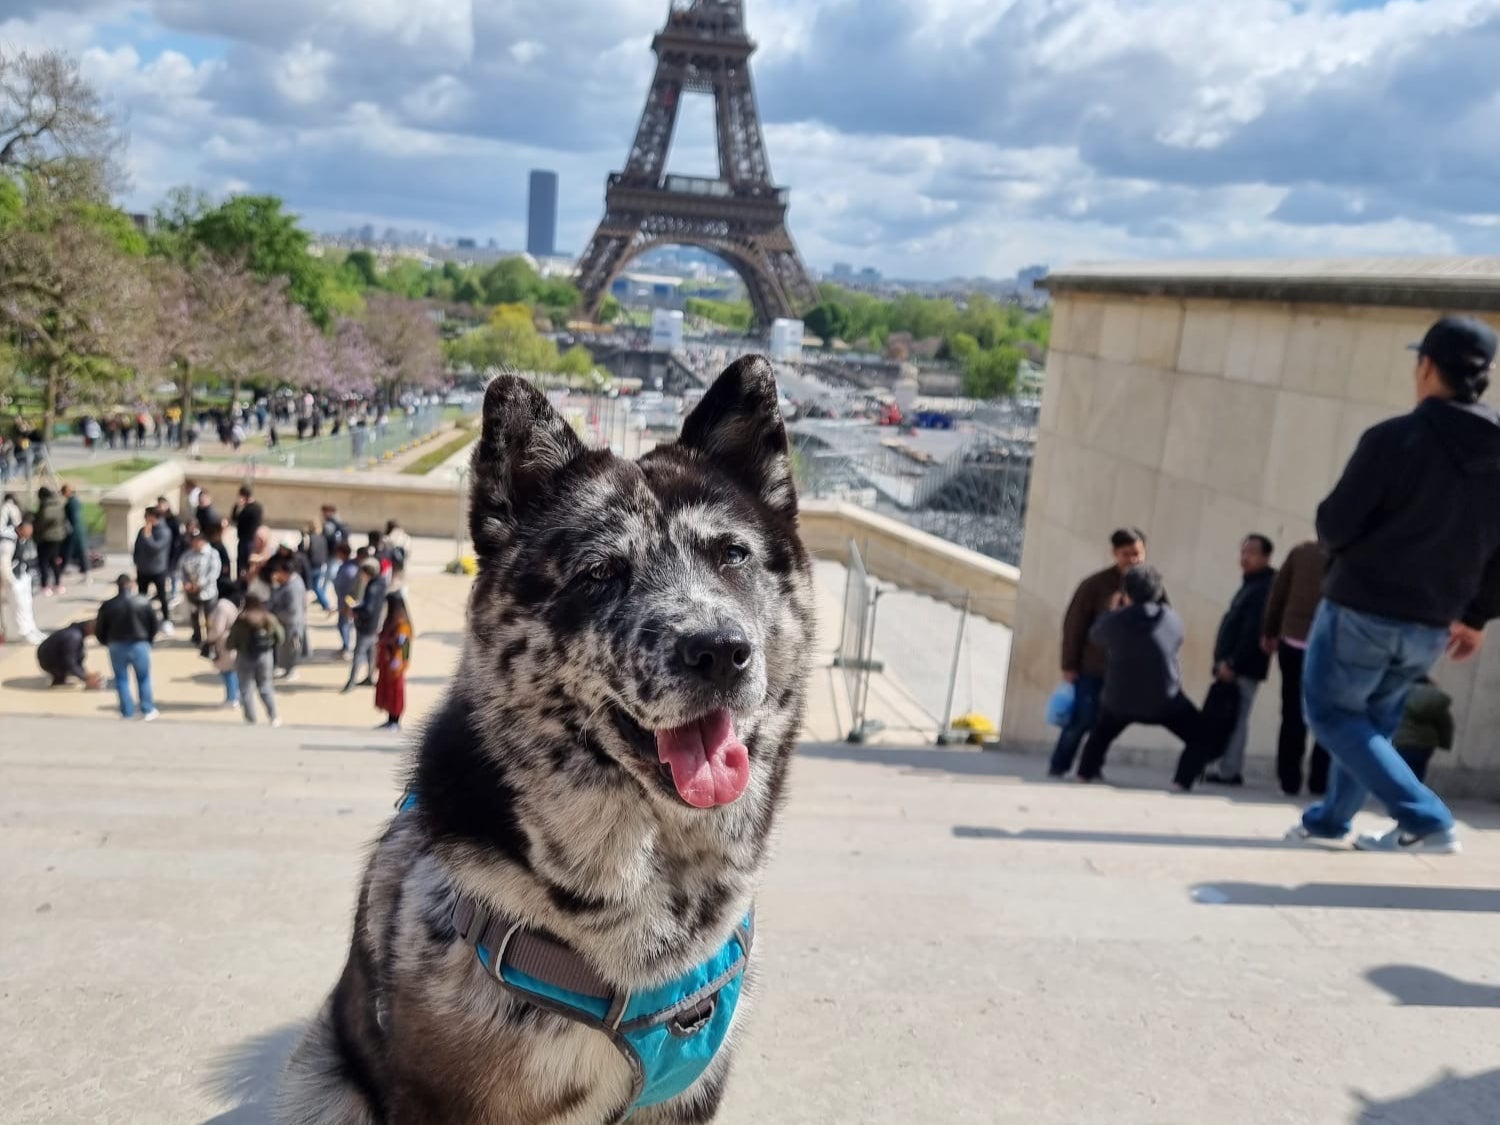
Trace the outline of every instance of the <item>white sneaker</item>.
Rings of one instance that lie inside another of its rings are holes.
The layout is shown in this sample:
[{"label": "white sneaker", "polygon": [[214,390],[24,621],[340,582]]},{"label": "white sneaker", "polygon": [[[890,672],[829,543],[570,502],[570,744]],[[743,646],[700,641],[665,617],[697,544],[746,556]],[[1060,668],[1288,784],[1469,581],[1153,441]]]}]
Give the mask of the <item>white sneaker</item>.
[{"label": "white sneaker", "polygon": [[1310,847],[1320,847],[1341,842],[1342,838],[1320,836],[1308,830],[1304,824],[1299,821],[1285,832],[1283,838],[1287,843]]},{"label": "white sneaker", "polygon": [[163,621],[161,627],[161,631],[164,636],[170,637],[175,634],[175,627],[171,621]]},{"label": "white sneaker", "polygon": [[282,720],[278,717],[279,718],[272,719],[269,725],[274,728],[278,728],[282,726]]},{"label": "white sneaker", "polygon": [[1451,855],[1460,853],[1463,849],[1454,828],[1448,828],[1417,836],[1404,832],[1398,825],[1383,834],[1371,833],[1360,834],[1353,845],[1357,850]]},{"label": "white sneaker", "polygon": [[159,711],[153,709],[153,710],[144,712],[142,718],[144,722],[155,722],[159,717]]}]

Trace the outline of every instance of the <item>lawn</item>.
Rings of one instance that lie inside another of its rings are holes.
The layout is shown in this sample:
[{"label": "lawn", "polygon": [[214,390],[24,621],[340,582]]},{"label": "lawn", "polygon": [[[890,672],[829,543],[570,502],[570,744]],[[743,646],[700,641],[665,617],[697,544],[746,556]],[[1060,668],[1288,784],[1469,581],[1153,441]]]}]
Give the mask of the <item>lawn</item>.
[{"label": "lawn", "polygon": [[134,457],[122,460],[68,469],[58,474],[59,479],[76,485],[100,488],[111,488],[155,467],[161,461],[156,458]]},{"label": "lawn", "polygon": [[461,431],[456,437],[428,452],[401,470],[402,475],[425,475],[435,469],[475,440],[475,435],[470,431]]}]

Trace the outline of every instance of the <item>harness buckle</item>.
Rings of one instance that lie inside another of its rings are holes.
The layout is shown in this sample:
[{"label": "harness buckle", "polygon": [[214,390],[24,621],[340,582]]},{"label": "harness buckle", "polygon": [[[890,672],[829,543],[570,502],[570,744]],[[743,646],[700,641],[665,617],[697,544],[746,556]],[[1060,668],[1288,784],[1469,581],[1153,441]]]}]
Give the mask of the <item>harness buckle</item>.
[{"label": "harness buckle", "polygon": [[703,1030],[714,1016],[719,995],[715,993],[692,1007],[676,1014],[668,1023],[668,1030],[675,1038],[690,1038]]}]

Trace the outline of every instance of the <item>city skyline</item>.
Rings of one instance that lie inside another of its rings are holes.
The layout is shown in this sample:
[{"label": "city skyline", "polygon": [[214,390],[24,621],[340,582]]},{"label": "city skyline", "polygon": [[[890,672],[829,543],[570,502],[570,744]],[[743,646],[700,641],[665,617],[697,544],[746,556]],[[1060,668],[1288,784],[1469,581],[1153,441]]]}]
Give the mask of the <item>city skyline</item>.
[{"label": "city skyline", "polygon": [[[898,278],[1009,277],[1028,264],[1110,258],[1500,252],[1500,148],[1484,142],[1500,82],[1486,62],[1500,45],[1500,0],[1243,0],[1229,22],[1217,6],[1178,0],[1017,0],[1013,2],[869,0],[858,5],[748,0],[747,20],[762,49],[753,63],[775,178],[792,189],[790,224],[807,260],[822,273],[846,261]],[[127,207],[148,210],[174,185],[278,194],[317,231],[392,227],[525,246],[528,171],[547,167],[561,175],[557,245],[580,249],[602,212],[605,176],[624,161],[653,62],[647,44],[664,16],[660,0],[599,5],[535,0],[437,0],[418,9],[392,0],[355,5],[267,0],[253,10],[191,0],[15,0],[0,21],[0,45],[69,50],[124,120],[129,132]],[[711,105],[686,103],[670,163],[674,172],[713,174]]]}]

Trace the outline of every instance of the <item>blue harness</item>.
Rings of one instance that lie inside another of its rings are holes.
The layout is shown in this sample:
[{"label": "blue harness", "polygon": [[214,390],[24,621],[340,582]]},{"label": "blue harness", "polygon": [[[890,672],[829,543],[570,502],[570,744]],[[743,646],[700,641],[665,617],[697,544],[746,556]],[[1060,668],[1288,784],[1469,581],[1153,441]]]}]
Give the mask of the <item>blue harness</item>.
[{"label": "blue harness", "polygon": [[[459,937],[472,946],[482,967],[498,984],[535,1005],[608,1036],[632,1070],[633,1093],[628,1107],[618,1120],[624,1121],[634,1110],[668,1101],[688,1091],[701,1077],[726,1041],[740,996],[753,938],[753,910],[713,956],[670,982],[642,992],[619,991],[607,983],[577,952],[543,933],[493,913],[468,896],[459,895],[450,918]],[[416,806],[415,794],[406,794],[399,807],[402,813]]]}]

